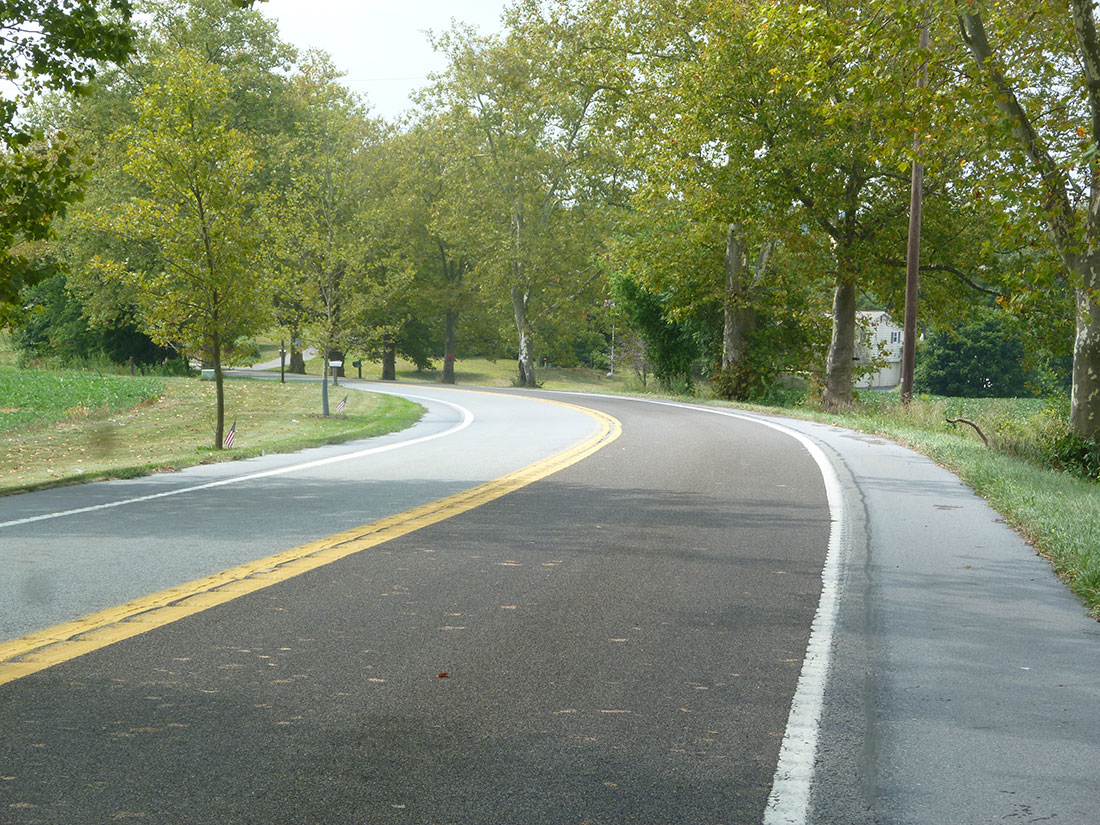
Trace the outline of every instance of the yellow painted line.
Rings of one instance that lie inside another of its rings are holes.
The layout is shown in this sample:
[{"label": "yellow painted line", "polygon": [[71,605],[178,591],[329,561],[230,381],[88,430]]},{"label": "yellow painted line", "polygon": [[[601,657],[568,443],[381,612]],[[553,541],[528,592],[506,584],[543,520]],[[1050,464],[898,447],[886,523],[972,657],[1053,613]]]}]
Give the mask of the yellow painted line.
[{"label": "yellow painted line", "polygon": [[0,643],[0,685],[230,601],[478,507],[575,464],[618,438],[622,431],[620,421],[599,411],[547,399],[538,399],[583,412],[600,423],[598,432],[578,445],[489,482],[442,499],[280,553],[5,642]]}]

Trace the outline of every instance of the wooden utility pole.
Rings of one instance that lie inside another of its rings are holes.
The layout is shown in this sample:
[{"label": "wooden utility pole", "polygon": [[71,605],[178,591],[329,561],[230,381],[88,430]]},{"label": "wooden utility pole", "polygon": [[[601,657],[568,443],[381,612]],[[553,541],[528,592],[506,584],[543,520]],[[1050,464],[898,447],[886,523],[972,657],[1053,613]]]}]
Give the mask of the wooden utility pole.
[{"label": "wooden utility pole", "polygon": [[[907,405],[912,399],[915,362],[916,332],[919,286],[919,258],[922,212],[924,166],[919,160],[921,144],[919,129],[914,138],[914,148],[916,156],[912,165],[911,204],[907,254],[901,388],[901,401]],[[928,22],[926,16],[921,25],[920,46],[922,52],[928,49],[929,41]],[[918,81],[918,89],[923,90],[927,83],[927,61],[924,61]]]}]

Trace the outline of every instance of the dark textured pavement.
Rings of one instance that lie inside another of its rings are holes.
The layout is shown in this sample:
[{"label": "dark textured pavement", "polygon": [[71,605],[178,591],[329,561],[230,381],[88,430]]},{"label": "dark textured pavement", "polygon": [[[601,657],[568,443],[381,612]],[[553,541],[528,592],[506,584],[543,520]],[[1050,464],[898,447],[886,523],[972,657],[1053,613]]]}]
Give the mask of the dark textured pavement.
[{"label": "dark textured pavement", "polygon": [[87,656],[0,687],[0,822],[60,825],[133,821],[162,825],[332,823],[675,823],[760,823],[817,599],[829,524],[818,468],[794,440],[756,424],[608,400],[596,405],[622,419],[623,437],[583,462],[477,510]]}]

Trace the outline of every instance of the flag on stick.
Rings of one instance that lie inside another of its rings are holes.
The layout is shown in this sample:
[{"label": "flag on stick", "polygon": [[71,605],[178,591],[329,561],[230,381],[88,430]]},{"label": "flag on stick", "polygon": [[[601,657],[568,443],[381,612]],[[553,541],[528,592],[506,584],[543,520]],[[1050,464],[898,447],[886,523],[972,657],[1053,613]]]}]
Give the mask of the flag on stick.
[{"label": "flag on stick", "polygon": [[223,447],[230,450],[233,446],[235,438],[235,421],[234,421],[224,440]]},{"label": "flag on stick", "polygon": [[339,403],[336,408],[336,412],[339,413],[343,412],[346,406],[348,398],[347,394]]}]

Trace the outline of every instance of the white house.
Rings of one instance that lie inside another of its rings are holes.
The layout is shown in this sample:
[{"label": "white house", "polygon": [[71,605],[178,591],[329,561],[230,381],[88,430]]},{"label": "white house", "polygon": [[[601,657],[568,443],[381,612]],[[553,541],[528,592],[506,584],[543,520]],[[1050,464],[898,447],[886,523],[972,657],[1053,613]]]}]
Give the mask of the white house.
[{"label": "white house", "polygon": [[856,350],[854,369],[854,386],[858,388],[890,389],[900,384],[903,342],[903,328],[895,323],[889,314],[884,311],[859,311],[857,315],[857,323],[860,329]]}]

